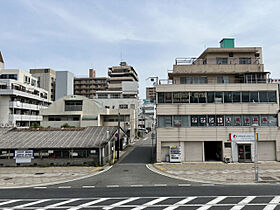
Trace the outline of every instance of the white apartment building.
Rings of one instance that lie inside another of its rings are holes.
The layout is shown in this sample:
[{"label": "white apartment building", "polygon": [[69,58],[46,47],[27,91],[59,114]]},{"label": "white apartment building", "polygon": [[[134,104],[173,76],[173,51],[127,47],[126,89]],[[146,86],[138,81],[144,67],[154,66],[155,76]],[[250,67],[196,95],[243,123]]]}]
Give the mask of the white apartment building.
[{"label": "white apartment building", "polygon": [[197,58],[177,58],[172,70],[168,72],[168,83],[156,85],[157,99],[157,118],[158,122],[157,135],[157,162],[165,161],[172,147],[177,147],[182,162],[203,161],[216,161],[249,162],[254,161],[254,141],[232,140],[231,135],[253,134],[253,125],[257,125],[258,141],[258,156],[260,161],[271,160],[280,161],[279,110],[279,95],[278,84],[272,84],[268,72],[264,70],[264,65],[262,61],[262,47],[234,47],[234,39],[222,39],[220,48],[208,48]]},{"label": "white apartment building", "polygon": [[20,127],[27,127],[31,126],[35,122],[40,124],[42,118],[39,114],[39,110],[46,108],[50,103],[48,99],[48,92],[45,90],[37,87],[38,80],[30,74],[24,71],[17,69],[0,69],[0,123],[1,127],[15,126]]}]

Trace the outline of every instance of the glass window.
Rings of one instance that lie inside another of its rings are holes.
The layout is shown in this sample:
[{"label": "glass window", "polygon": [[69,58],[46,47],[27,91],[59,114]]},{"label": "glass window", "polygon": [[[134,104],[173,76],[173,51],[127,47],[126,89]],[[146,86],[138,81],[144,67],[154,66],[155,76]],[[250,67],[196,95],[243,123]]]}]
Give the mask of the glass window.
[{"label": "glass window", "polygon": [[204,92],[200,92],[199,95],[199,103],[206,103],[206,93]]},{"label": "glass window", "polygon": [[233,96],[232,92],[224,92],[224,103],[232,103],[233,101]]},{"label": "glass window", "polygon": [[268,116],[269,115],[261,115],[261,126],[268,126],[269,125]]},{"label": "glass window", "polygon": [[225,126],[233,126],[233,116],[231,115],[226,115],[225,118]]},{"label": "glass window", "polygon": [[207,103],[214,103],[214,92],[207,92]]},{"label": "glass window", "polygon": [[158,103],[164,103],[164,93],[160,92],[158,94]]},{"label": "glass window", "polygon": [[198,116],[191,116],[191,126],[198,126]]},{"label": "glass window", "polygon": [[269,102],[275,102],[276,103],[277,102],[276,97],[276,91],[268,91],[268,96]]},{"label": "glass window", "polygon": [[268,92],[266,91],[259,91],[259,98],[260,102],[268,102],[269,101],[268,98]]},{"label": "glass window", "polygon": [[235,103],[239,103],[240,102],[240,98],[241,94],[240,92],[233,92],[233,102]]},{"label": "glass window", "polygon": [[199,84],[199,77],[193,77],[193,84]]},{"label": "glass window", "polygon": [[223,103],[223,92],[215,92],[215,101],[214,99],[215,103]]},{"label": "glass window", "polygon": [[251,124],[254,124],[259,125],[259,116],[258,115],[254,115],[252,116],[251,117]]},{"label": "glass window", "polygon": [[268,116],[269,126],[277,126],[277,115],[270,115]]},{"label": "glass window", "polygon": [[181,93],[181,102],[184,103],[189,103],[190,99],[189,101],[189,94],[190,96],[189,92],[185,92]]},{"label": "glass window", "polygon": [[244,115],[243,118],[243,126],[250,126],[251,124],[251,117],[247,115]]},{"label": "glass window", "polygon": [[189,120],[189,116],[183,115],[185,116],[181,116],[182,122],[182,127],[188,127],[190,125]]},{"label": "glass window", "polygon": [[173,103],[180,103],[181,93],[175,92],[173,94]]},{"label": "glass window", "polygon": [[181,127],[182,125],[182,121],[181,116],[177,116],[177,115],[173,117],[173,126],[176,127]]},{"label": "glass window", "polygon": [[215,115],[209,115],[208,118],[208,125],[211,126],[215,126],[216,124],[216,120]]},{"label": "glass window", "polygon": [[223,82],[223,76],[218,76],[217,78],[217,82],[218,84],[222,84]]},{"label": "glass window", "polygon": [[239,115],[235,115],[237,116],[233,116],[233,125],[236,126],[241,126],[242,125],[241,116]]},{"label": "glass window", "polygon": [[186,77],[180,77],[180,84],[186,84]]},{"label": "glass window", "polygon": [[165,103],[172,103],[172,93],[170,92],[166,92],[168,93],[164,93],[164,97],[165,95],[164,99],[165,97]]},{"label": "glass window", "polygon": [[171,127],[172,125],[172,116],[158,116],[158,126],[161,127]]},{"label": "glass window", "polygon": [[199,117],[199,126],[206,126],[207,124],[207,120],[206,115],[202,115],[200,116]]},{"label": "glass window", "polygon": [[259,102],[258,97],[258,92],[256,91],[252,91],[254,92],[250,92],[250,102],[255,103]]},{"label": "glass window", "polygon": [[186,84],[192,84],[193,82],[192,77],[186,77]]},{"label": "glass window", "polygon": [[204,76],[202,77],[200,77],[200,83],[203,84],[207,84],[208,82],[208,77]]},{"label": "glass window", "polygon": [[251,58],[239,58],[239,64],[251,64]]},{"label": "glass window", "polygon": [[249,92],[242,92],[242,103],[249,102]]},{"label": "glass window", "polygon": [[216,125],[219,126],[224,126],[224,116],[220,115],[219,115],[217,116],[216,117]]},{"label": "glass window", "polygon": [[216,64],[228,64],[228,58],[216,58]]},{"label": "glass window", "polygon": [[190,95],[190,103],[198,103],[199,99],[198,101],[199,97],[199,93],[197,92],[192,92]]}]

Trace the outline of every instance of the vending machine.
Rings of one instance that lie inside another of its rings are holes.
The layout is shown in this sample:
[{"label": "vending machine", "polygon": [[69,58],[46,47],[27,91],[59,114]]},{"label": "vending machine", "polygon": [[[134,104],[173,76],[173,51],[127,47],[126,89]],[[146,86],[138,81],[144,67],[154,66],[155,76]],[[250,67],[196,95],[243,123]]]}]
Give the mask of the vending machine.
[{"label": "vending machine", "polygon": [[170,146],[169,154],[170,160],[170,162],[181,162],[181,147],[179,146]]}]

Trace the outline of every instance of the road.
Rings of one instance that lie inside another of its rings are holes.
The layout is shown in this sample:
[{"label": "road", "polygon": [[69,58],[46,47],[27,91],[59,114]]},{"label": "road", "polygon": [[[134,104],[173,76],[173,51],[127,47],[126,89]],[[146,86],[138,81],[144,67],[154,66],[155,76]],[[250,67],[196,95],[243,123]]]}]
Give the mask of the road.
[{"label": "road", "polygon": [[150,136],[147,138],[138,142],[132,147],[128,149],[127,156],[122,157],[122,159],[109,170],[99,175],[81,180],[69,182],[62,184],[42,187],[22,189],[12,189],[0,190],[0,209],[89,209],[95,207],[99,209],[170,209],[244,209],[280,209],[280,189],[279,185],[212,185],[201,183],[196,183],[174,179],[156,174],[149,170],[145,165],[150,162],[151,154],[151,145]]}]

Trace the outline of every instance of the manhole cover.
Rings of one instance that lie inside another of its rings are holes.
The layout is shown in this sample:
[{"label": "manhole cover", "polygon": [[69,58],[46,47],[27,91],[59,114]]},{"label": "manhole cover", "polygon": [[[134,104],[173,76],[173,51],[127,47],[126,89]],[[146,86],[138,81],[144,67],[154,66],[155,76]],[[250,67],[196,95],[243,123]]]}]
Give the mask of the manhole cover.
[{"label": "manhole cover", "polygon": [[275,181],[276,179],[272,177],[261,177],[262,180],[267,181]]},{"label": "manhole cover", "polygon": [[39,172],[37,173],[34,174],[36,175],[43,175],[45,173]]},{"label": "manhole cover", "polygon": [[10,177],[6,177],[8,178],[4,178],[5,181],[13,179]]}]

